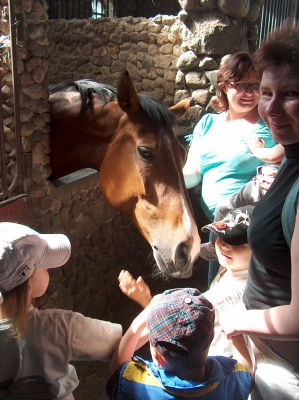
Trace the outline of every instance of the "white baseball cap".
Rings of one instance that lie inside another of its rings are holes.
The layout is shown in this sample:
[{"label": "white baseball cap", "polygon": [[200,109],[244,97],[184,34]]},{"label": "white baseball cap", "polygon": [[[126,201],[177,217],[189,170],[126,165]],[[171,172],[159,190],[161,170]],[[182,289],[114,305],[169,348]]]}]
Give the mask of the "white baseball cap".
[{"label": "white baseball cap", "polygon": [[60,267],[66,263],[70,257],[71,253],[71,245],[69,239],[63,234],[41,234],[26,226],[20,224],[7,222],[2,222],[0,225],[0,305],[3,301],[2,294],[12,289],[26,281],[32,274],[35,269],[44,269]]}]

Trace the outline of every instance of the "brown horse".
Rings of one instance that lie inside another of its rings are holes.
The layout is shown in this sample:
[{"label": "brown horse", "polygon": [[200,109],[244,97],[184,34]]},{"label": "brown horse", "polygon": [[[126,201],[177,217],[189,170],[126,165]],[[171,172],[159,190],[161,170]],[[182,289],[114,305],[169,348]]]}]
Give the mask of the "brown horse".
[{"label": "brown horse", "polygon": [[105,198],[110,205],[126,213],[152,247],[154,256],[159,268],[164,275],[179,278],[189,277],[192,273],[192,265],[200,250],[200,240],[192,208],[184,182],[182,170],[187,155],[174,134],[175,117],[182,117],[189,106],[189,100],[185,100],[168,109],[163,104],[148,96],[137,94],[128,74],[124,73],[120,78],[117,89],[88,80],[81,80],[68,84],[60,84],[50,89],[51,94],[49,100],[52,118],[51,137],[51,155],[52,179],[57,178],[83,168],[90,167],[100,171],[100,187]]}]

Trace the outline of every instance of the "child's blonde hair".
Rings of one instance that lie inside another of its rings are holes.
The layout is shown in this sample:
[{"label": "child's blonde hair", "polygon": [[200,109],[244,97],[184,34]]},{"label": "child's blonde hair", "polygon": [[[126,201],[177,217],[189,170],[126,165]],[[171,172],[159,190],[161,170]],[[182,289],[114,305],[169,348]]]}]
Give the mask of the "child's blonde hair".
[{"label": "child's blonde hair", "polygon": [[26,315],[28,307],[28,294],[30,278],[21,284],[17,286],[11,290],[3,294],[3,302],[0,306],[0,313],[1,319],[7,319],[11,320],[12,324],[11,333],[20,337],[24,337],[26,330]]}]

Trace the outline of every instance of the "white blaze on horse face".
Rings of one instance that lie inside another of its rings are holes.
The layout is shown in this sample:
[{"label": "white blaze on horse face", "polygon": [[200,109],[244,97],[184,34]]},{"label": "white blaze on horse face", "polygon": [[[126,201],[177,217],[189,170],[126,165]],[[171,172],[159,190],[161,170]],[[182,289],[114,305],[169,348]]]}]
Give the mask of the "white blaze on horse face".
[{"label": "white blaze on horse face", "polygon": [[193,239],[193,242],[191,250],[191,263],[193,264],[198,257],[200,252],[200,248],[201,240],[198,231],[197,225],[192,213],[192,211],[186,198],[186,190],[184,180],[179,174],[180,178],[179,187],[182,200],[183,216],[183,223],[186,230]]},{"label": "white blaze on horse face", "polygon": [[[176,169],[176,175],[179,181],[179,191],[182,204],[183,215],[182,219],[183,225],[188,237],[190,238],[191,245],[190,258],[190,265],[188,269],[187,265],[186,271],[181,271],[178,273],[178,277],[187,277],[192,275],[192,267],[194,262],[199,255],[200,251],[200,246],[201,240],[198,232],[197,225],[195,219],[193,215],[193,211],[191,208],[189,199],[187,199],[188,193],[185,184],[182,171],[180,170],[175,156],[172,151],[173,166],[174,165]],[[171,149],[172,147],[169,142],[168,148]],[[175,253],[173,258],[175,261]],[[169,138],[166,139],[169,141]]]}]

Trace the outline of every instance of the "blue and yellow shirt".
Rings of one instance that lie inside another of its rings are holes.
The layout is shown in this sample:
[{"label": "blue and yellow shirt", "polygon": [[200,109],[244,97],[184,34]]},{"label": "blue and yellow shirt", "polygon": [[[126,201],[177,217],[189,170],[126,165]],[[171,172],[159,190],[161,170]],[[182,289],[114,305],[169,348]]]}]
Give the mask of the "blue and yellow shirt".
[{"label": "blue and yellow shirt", "polygon": [[144,400],[151,399],[156,400],[179,399],[189,398],[195,400],[240,400],[247,399],[250,393],[253,381],[250,374],[245,370],[243,366],[233,359],[217,356],[217,357],[207,357],[207,369],[209,372],[209,377],[207,381],[201,383],[183,380],[175,376],[156,366],[153,362],[144,360],[138,357],[134,357],[131,362],[124,363],[113,375],[109,380],[107,384],[107,393],[110,400]]}]

